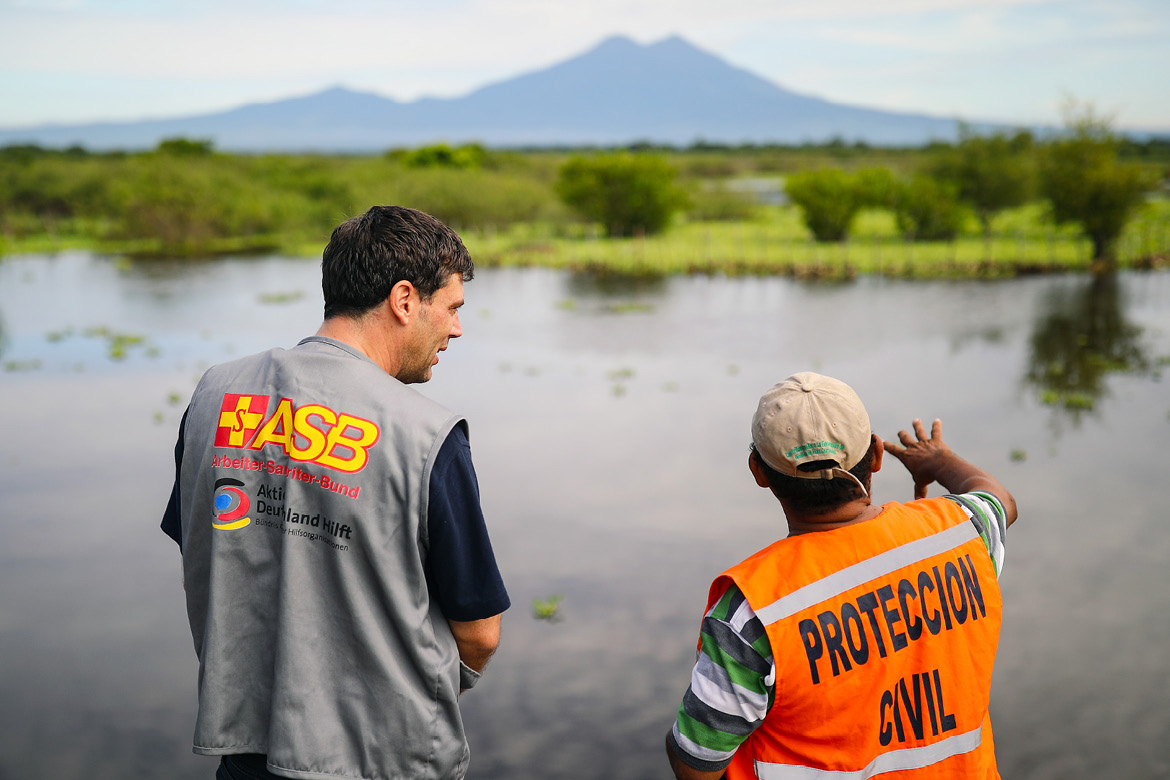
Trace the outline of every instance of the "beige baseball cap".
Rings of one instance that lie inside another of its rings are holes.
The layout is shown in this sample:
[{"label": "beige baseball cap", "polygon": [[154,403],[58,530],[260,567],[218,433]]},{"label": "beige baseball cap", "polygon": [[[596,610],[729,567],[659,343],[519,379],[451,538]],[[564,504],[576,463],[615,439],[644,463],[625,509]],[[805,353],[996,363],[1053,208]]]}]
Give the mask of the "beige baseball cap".
[{"label": "beige baseball cap", "polygon": [[[756,451],[765,463],[779,473],[798,478],[821,479],[848,478],[866,489],[849,470],[860,462],[870,448],[872,432],[868,415],[858,395],[847,385],[839,380],[811,372],[801,372],[793,375],[772,387],[761,397],[752,422],[752,438]],[[815,461],[832,461],[837,465],[816,471],[800,471],[799,465]]]}]

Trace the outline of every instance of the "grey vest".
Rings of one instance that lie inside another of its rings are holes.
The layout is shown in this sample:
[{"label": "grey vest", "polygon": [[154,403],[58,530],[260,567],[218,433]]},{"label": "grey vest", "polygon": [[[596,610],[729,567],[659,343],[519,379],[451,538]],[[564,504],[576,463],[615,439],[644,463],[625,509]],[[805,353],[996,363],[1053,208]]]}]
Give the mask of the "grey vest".
[{"label": "grey vest", "polygon": [[289,350],[277,349],[211,368],[200,381],[188,410],[180,485],[185,589],[191,629],[199,662],[199,708],[193,749],[199,754],[267,753],[271,771],[298,778],[462,778],[470,757],[457,704],[460,674],[457,647],[445,618],[429,597],[424,574],[429,476],[439,447],[460,418],[391,377],[362,353],[338,342],[314,337]]}]

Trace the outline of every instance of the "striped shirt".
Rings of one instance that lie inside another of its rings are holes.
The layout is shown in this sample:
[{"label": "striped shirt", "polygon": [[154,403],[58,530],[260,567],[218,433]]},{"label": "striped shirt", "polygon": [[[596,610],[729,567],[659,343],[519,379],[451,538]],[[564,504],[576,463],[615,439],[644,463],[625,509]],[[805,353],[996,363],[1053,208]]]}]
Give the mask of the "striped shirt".
[{"label": "striped shirt", "polygon": [[[669,737],[672,749],[683,762],[700,771],[720,771],[729,764],[736,750],[763,721],[774,701],[776,669],[770,644],[764,626],[737,586],[732,583],[705,616],[701,630],[701,646],[689,686],[680,705],[676,721]],[[1006,513],[1000,501],[990,493],[980,491],[966,494],[945,496],[960,506],[969,517],[987,548],[998,576],[1002,569],[1005,551]]]}]

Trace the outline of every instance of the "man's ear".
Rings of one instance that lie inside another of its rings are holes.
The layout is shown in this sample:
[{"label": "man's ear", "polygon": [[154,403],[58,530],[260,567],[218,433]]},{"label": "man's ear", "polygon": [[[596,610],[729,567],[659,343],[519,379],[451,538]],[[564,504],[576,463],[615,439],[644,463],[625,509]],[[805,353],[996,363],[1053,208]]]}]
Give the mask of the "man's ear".
[{"label": "man's ear", "polygon": [[753,450],[749,453],[748,460],[748,465],[750,470],[753,475],[758,486],[771,489],[762,465],[756,452]]},{"label": "man's ear", "polygon": [[386,300],[391,316],[402,325],[407,325],[416,312],[420,300],[416,288],[409,281],[401,280],[393,286],[389,295]]},{"label": "man's ear", "polygon": [[880,471],[883,459],[884,451],[884,442],[876,434],[872,434],[874,453],[871,468],[871,472],[876,472]]}]

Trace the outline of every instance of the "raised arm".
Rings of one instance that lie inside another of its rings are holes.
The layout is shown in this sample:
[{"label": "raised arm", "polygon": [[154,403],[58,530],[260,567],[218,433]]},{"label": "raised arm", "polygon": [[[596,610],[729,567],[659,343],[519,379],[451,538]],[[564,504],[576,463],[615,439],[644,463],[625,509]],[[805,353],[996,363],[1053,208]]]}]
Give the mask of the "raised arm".
[{"label": "raised arm", "polygon": [[1017,508],[1013,495],[991,474],[959,457],[943,441],[941,435],[941,419],[934,420],[929,438],[920,419],[915,419],[913,423],[914,437],[904,430],[897,433],[902,446],[889,442],[884,442],[884,449],[902,463],[914,479],[916,499],[925,498],[929,484],[937,482],[953,495],[980,490],[990,493],[1000,500],[1006,513],[1007,525],[1011,525],[1017,517]]}]

